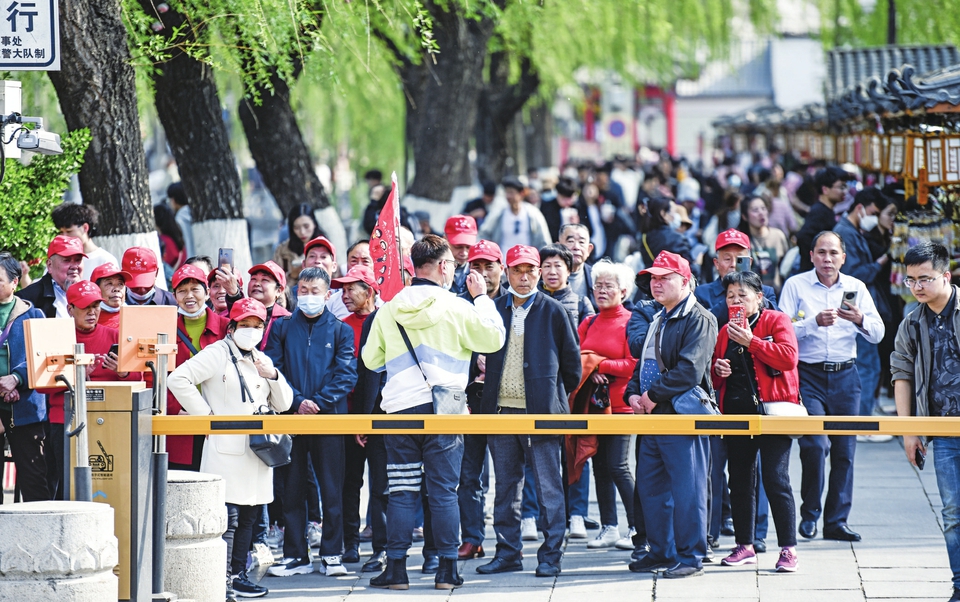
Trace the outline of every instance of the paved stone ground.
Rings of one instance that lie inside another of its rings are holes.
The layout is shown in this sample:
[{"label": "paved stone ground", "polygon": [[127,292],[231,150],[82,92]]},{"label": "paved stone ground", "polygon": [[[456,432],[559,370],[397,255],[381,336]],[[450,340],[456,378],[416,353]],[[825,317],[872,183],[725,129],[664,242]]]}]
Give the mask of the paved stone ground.
[{"label": "paved stone ground", "polygon": [[[420,548],[413,548],[407,563],[412,585],[408,592],[371,589],[368,584],[370,574],[358,575],[359,565],[348,565],[351,573],[335,579],[317,573],[284,578],[265,577],[262,584],[271,589],[268,600],[304,600],[318,597],[343,600],[359,598],[374,601],[423,596],[438,600],[522,600],[526,602],[582,602],[610,595],[619,599],[704,601],[857,602],[868,600],[948,600],[951,592],[951,577],[940,522],[940,502],[931,456],[926,470],[920,473],[906,462],[901,444],[896,440],[886,443],[860,443],[857,450],[854,503],[849,525],[863,536],[861,544],[799,539],[799,571],[794,574],[777,574],[773,570],[778,550],[772,520],[767,540],[770,551],[759,556],[759,565],[735,568],[719,566],[719,558],[734,545],[733,537],[722,537],[716,563],[705,565],[705,576],[680,580],[668,580],[645,574],[634,574],[626,570],[630,552],[615,550],[587,550],[585,540],[566,541],[561,577],[548,579],[534,577],[537,543],[526,542],[524,572],[490,576],[479,575],[474,568],[490,559],[496,542],[489,524],[485,546],[489,558],[460,563],[466,586],[451,593],[433,590],[433,577],[420,575]],[[798,451],[795,445],[790,469],[799,507],[800,472]],[[591,517],[598,517],[595,496],[591,495]],[[369,543],[360,550],[365,561],[370,552]]]}]

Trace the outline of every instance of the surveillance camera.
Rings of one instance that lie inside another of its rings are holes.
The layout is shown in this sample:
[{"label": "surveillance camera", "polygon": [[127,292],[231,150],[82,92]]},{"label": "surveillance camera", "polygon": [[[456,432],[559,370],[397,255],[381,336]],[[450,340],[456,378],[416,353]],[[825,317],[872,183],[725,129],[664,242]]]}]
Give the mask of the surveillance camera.
[{"label": "surveillance camera", "polygon": [[60,135],[37,128],[33,130],[24,130],[17,139],[17,147],[22,150],[33,152],[46,155],[58,155],[63,153],[60,142]]}]

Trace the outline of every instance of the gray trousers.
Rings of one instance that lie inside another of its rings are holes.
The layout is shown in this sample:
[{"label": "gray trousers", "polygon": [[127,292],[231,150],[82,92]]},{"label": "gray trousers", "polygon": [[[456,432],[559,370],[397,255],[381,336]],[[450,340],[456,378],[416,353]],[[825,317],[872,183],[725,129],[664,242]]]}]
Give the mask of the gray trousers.
[{"label": "gray trousers", "polygon": [[[529,464],[533,473],[540,510],[538,527],[544,534],[544,541],[537,553],[538,562],[559,565],[562,555],[561,547],[565,531],[566,521],[560,462],[560,443],[563,438],[555,436],[489,435],[488,440],[496,477],[496,489],[494,513],[494,527],[497,538],[496,556],[511,560],[520,560],[522,551],[521,532],[521,507],[525,464]],[[511,410],[504,407],[500,413],[524,413],[523,410]]]}]

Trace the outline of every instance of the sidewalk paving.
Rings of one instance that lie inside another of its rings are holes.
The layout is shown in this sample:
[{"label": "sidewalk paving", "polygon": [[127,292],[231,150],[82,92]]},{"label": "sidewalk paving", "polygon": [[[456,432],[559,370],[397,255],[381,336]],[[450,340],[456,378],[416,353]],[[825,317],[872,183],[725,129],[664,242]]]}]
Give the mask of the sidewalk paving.
[{"label": "sidewalk paving", "polygon": [[[566,541],[561,576],[547,579],[535,577],[537,542],[525,542],[524,572],[487,576],[476,573],[475,568],[491,559],[496,543],[491,525],[487,527],[486,558],[459,563],[466,585],[451,592],[434,590],[433,577],[420,574],[420,547],[411,548],[407,569],[412,583],[409,591],[386,591],[369,588],[370,574],[357,574],[360,565],[348,565],[349,575],[332,579],[318,573],[283,578],[267,577],[260,583],[271,590],[266,600],[289,601],[319,598],[382,601],[421,596],[440,601],[447,598],[458,601],[521,600],[525,602],[582,602],[610,595],[619,599],[706,601],[848,602],[872,600],[948,600],[951,594],[951,576],[940,521],[941,504],[936,484],[932,457],[928,457],[926,470],[920,473],[907,463],[899,438],[888,443],[858,443],[855,473],[855,491],[850,526],[864,537],[862,542],[853,544],[815,539],[798,541],[799,569],[795,574],[776,574],[773,569],[779,553],[771,516],[767,553],[759,555],[758,566],[722,567],[718,562],[734,544],[732,537],[722,537],[715,564],[705,564],[705,576],[672,581],[649,574],[632,574],[627,569],[630,552],[612,549],[587,551],[586,540]],[[791,466],[792,481],[799,509],[800,466],[798,448],[794,445]],[[595,495],[591,494],[591,516],[598,516]],[[370,554],[369,543],[360,548],[364,562]],[[621,520],[621,531],[626,531],[626,520]]]}]

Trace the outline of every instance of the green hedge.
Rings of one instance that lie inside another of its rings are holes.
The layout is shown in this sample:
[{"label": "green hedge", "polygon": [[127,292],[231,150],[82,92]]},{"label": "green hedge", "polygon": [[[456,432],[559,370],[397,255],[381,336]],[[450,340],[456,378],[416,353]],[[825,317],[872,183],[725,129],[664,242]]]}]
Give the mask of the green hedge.
[{"label": "green hedge", "polygon": [[[79,171],[83,162],[83,157],[92,138],[88,129],[71,131],[60,141],[64,152],[60,155],[34,155],[30,163],[25,165],[16,159],[6,159],[4,179],[0,184],[0,248],[11,253],[15,258],[29,262],[44,258],[48,244],[56,232],[50,216],[53,208],[62,202],[64,192],[69,186],[71,177]],[[31,268],[31,275],[40,275],[43,271],[42,260]]]}]

